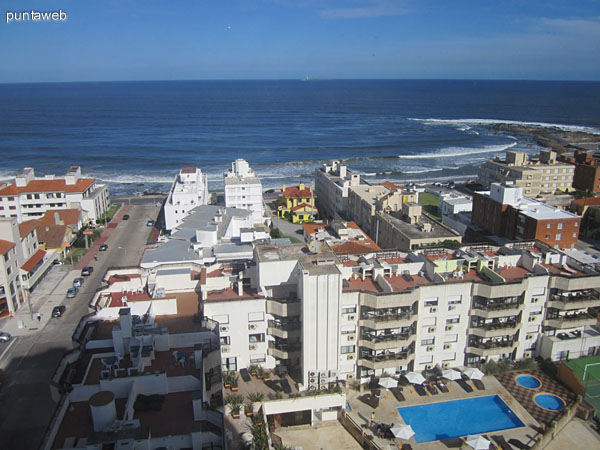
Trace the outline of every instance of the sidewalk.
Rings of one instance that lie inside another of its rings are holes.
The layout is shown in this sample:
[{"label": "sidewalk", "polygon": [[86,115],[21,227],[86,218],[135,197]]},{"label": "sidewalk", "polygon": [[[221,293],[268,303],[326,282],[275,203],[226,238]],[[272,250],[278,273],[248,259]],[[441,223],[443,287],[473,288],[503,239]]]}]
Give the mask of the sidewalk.
[{"label": "sidewalk", "polygon": [[[25,336],[35,334],[46,326],[51,317],[53,308],[64,303],[67,289],[72,287],[73,279],[80,275],[78,270],[72,270],[71,265],[57,265],[52,268],[36,288],[30,296],[31,310],[30,313],[28,301],[23,302],[13,318],[4,318],[0,320],[0,329],[5,332],[9,333],[13,336]],[[40,315],[40,321],[35,317],[38,312]],[[18,325],[22,325],[21,329]]]}]

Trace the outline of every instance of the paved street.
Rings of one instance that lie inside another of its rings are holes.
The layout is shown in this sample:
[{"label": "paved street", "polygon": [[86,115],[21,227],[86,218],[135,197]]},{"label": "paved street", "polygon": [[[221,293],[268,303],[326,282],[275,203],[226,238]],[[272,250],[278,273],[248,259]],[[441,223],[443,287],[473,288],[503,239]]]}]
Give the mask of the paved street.
[{"label": "paved street", "polygon": [[[71,336],[81,317],[89,312],[88,304],[95,290],[100,287],[103,275],[109,267],[137,266],[150,230],[145,224],[149,218],[155,219],[158,212],[154,199],[137,198],[121,210],[112,222],[117,224],[106,241],[109,249],[105,252],[98,252],[98,261],[93,261],[93,252],[97,251],[98,243],[93,247],[89,256],[94,272],[85,281],[77,296],[72,299],[65,299],[66,289],[72,285],[72,280],[80,274],[79,270],[69,270],[71,266],[58,266],[53,268],[47,283],[40,284],[31,297],[33,312],[41,312],[42,321],[31,320],[26,304],[14,319],[3,319],[0,323],[1,329],[17,336],[9,343],[0,345],[0,367],[5,373],[5,381],[0,393],[0,449],[34,449],[39,447],[55,409],[57,399],[51,399],[49,382],[64,353],[74,348]],[[63,318],[50,318],[51,307],[62,303],[68,307]],[[27,328],[18,329],[18,322],[21,318]],[[125,209],[131,219],[122,220]]]}]

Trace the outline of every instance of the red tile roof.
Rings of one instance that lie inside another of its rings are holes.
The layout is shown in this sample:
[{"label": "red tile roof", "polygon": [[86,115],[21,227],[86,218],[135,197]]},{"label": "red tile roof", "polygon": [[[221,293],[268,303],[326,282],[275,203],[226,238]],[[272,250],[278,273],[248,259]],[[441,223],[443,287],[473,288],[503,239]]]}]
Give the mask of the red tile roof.
[{"label": "red tile roof", "polygon": [[371,243],[367,241],[363,242],[359,242],[355,240],[350,240],[338,245],[331,246],[331,248],[335,253],[340,254],[361,254],[372,253],[370,252],[381,250],[375,243]]},{"label": "red tile roof", "polygon": [[316,194],[312,193],[310,187],[300,190],[298,186],[290,186],[285,189],[282,193],[284,198],[308,198],[312,196],[316,199]]},{"label": "red tile roof", "polygon": [[185,167],[181,169],[181,173],[188,174],[192,173],[196,173],[197,169],[194,167]]},{"label": "red tile roof", "polygon": [[291,211],[295,212],[299,210],[301,210],[305,208],[310,210],[311,209],[315,211],[318,209],[307,203],[302,203],[292,208],[291,207]]},{"label": "red tile roof", "polygon": [[19,224],[19,231],[21,239],[28,235],[32,231],[37,228],[39,224],[39,220],[37,219],[33,219],[35,220],[31,220],[23,222]]},{"label": "red tile roof", "polygon": [[58,213],[60,222],[61,220],[65,226],[74,226],[78,224],[80,220],[81,215],[81,211],[78,209],[72,208],[70,209],[51,209],[46,211],[44,215],[39,219],[43,225],[56,225],[55,213]]},{"label": "red tile roof", "polygon": [[46,252],[42,250],[38,250],[32,257],[21,266],[21,269],[27,272],[29,272],[43,259],[46,254]]},{"label": "red tile roof", "polygon": [[391,190],[392,191],[396,191],[400,189],[399,187],[392,183],[388,181],[385,182],[381,185]]},{"label": "red tile roof", "polygon": [[74,193],[83,192],[91,186],[95,181],[95,179],[81,178],[75,184],[67,185],[64,179],[36,179],[29,182],[26,186],[20,187],[16,186],[16,183],[13,183],[4,188],[0,189],[0,196],[5,196],[16,195],[24,193],[53,192],[65,192]]},{"label": "red tile roof", "polygon": [[584,206],[595,206],[600,205],[600,196],[595,197],[587,198],[581,198],[573,201],[577,204]]},{"label": "red tile roof", "polygon": [[304,224],[303,227],[304,231],[307,236],[310,236],[316,233],[320,229],[324,229],[326,230],[330,228],[331,224]]},{"label": "red tile roof", "polygon": [[67,227],[63,225],[54,225],[50,226],[41,226],[37,227],[38,241],[45,243],[47,249],[55,249],[62,248],[65,238],[67,231]]},{"label": "red tile roof", "polygon": [[15,246],[15,244],[9,241],[1,240],[0,238],[0,254],[4,255],[5,254],[11,249]]}]

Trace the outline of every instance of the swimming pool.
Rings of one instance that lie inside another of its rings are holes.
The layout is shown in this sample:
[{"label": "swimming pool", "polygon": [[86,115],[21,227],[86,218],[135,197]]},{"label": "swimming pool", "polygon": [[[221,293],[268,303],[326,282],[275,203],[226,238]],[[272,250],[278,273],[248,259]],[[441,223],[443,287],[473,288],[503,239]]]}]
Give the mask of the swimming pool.
[{"label": "swimming pool", "polygon": [[523,387],[530,389],[535,389],[540,387],[541,385],[541,381],[537,378],[533,376],[529,375],[518,375],[515,380],[517,384],[521,385]]},{"label": "swimming pool", "polygon": [[555,411],[563,409],[565,405],[564,401],[559,397],[555,395],[547,393],[542,393],[535,395],[534,400],[535,403],[542,408]]},{"label": "swimming pool", "polygon": [[495,431],[524,426],[524,424],[497,394],[493,396],[480,397],[408,407],[398,408],[398,411],[405,423],[410,424],[415,432],[415,441],[419,443],[458,437]]}]

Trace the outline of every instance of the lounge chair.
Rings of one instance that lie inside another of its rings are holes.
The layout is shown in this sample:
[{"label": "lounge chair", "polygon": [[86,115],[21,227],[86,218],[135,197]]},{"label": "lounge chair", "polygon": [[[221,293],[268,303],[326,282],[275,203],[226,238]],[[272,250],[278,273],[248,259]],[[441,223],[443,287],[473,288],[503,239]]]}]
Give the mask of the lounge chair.
[{"label": "lounge chair", "polygon": [[364,403],[371,407],[372,409],[376,409],[378,407],[379,403],[379,399],[375,397],[370,394],[365,394],[357,398]]},{"label": "lounge chair", "polygon": [[484,383],[480,380],[471,380],[476,388],[479,390],[484,390],[486,389]]},{"label": "lounge chair", "polygon": [[500,447],[503,450],[514,450],[512,446],[508,443],[502,435],[495,435],[491,437]]},{"label": "lounge chair", "polygon": [[433,383],[428,383],[425,385],[427,390],[428,391],[433,395],[437,395],[439,393],[437,389]]},{"label": "lounge chair", "polygon": [[391,388],[390,390],[393,395],[396,399],[396,400],[400,402],[405,401],[405,398],[402,393],[401,390],[403,389],[395,387],[397,388]]},{"label": "lounge chair", "polygon": [[247,369],[245,368],[244,368],[240,370],[240,374],[244,382],[249,382],[251,381],[251,377]]},{"label": "lounge chair", "polygon": [[473,388],[467,383],[463,380],[462,379],[458,379],[457,381],[456,379],[456,383],[468,393],[469,393],[473,392]]},{"label": "lounge chair", "polygon": [[508,440],[509,444],[522,450],[526,450],[530,448],[528,445],[524,444],[519,440],[514,438]]},{"label": "lounge chair", "polygon": [[422,385],[416,384],[413,385],[415,390],[419,396],[426,396],[428,395],[425,389]]},{"label": "lounge chair", "polygon": [[443,393],[448,393],[449,391],[449,390],[446,384],[441,381],[437,381],[436,385],[440,390]]},{"label": "lounge chair", "polygon": [[268,387],[276,392],[278,392],[282,391],[282,388],[280,387],[278,382],[274,380],[266,380],[265,383]]}]

